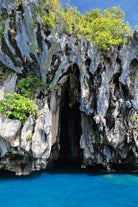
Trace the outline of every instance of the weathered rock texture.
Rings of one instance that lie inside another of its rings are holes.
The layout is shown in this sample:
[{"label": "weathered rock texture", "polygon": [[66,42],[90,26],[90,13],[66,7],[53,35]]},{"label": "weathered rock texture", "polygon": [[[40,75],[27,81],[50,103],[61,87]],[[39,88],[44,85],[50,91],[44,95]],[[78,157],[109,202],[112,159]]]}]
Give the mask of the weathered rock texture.
[{"label": "weathered rock texture", "polygon": [[[0,11],[8,13],[3,39],[0,44],[0,54],[1,68],[6,67],[12,69],[16,74],[10,75],[5,81],[1,81],[0,92],[0,99],[6,92],[14,92],[16,89],[16,84],[19,78],[31,75],[41,76],[42,80],[49,84],[49,88],[37,95],[36,103],[41,111],[40,115],[37,120],[32,117],[22,126],[19,120],[14,120],[6,119],[1,113],[0,118],[0,168],[16,172],[16,174],[27,174],[34,170],[46,169],[47,163],[51,163],[55,160],[62,161],[67,163],[71,161],[80,162],[83,167],[90,166],[98,166],[107,169],[138,171],[138,34],[135,32],[134,36],[127,42],[129,43],[116,48],[112,48],[104,54],[99,51],[93,44],[93,42],[87,42],[83,36],[79,42],[75,36],[68,36],[61,31],[61,35],[57,36],[54,30],[46,31],[39,16],[37,17],[37,25],[33,20],[33,15],[38,2],[34,0],[29,1],[24,0],[22,5],[18,9],[14,6],[15,1],[2,0],[0,4]],[[34,45],[38,52],[34,50]]]}]

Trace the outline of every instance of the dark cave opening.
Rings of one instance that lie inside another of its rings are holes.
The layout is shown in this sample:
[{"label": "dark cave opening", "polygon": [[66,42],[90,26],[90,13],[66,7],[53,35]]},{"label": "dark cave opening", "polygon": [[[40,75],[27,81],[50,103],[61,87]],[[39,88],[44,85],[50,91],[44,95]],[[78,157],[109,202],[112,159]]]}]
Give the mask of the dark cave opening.
[{"label": "dark cave opening", "polygon": [[81,117],[79,108],[79,104],[77,101],[70,109],[69,104],[69,96],[68,91],[65,91],[64,95],[64,99],[63,101],[64,103],[61,110],[61,121],[60,144],[59,161],[66,164],[67,163],[79,163],[81,160],[80,140],[81,132]]},{"label": "dark cave opening", "polygon": [[[81,125],[81,113],[79,108],[80,104],[76,97],[74,98],[73,96],[73,92],[71,90],[70,84],[71,84],[73,76],[70,76],[64,89],[61,102],[60,121],[60,134],[59,141],[60,147],[59,156],[57,162],[59,164],[63,166],[76,165],[81,165],[82,157],[82,149],[80,149],[80,140],[82,132]],[[79,77],[77,73],[77,72],[74,74],[76,78],[75,83],[79,94],[79,92],[80,88],[78,78]],[[73,98],[75,101],[71,104],[70,104]]]}]

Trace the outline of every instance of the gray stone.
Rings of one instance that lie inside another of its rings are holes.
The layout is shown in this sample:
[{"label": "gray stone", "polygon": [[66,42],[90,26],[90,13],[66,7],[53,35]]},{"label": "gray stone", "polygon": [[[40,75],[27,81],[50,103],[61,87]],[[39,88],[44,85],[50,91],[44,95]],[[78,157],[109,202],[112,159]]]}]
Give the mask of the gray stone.
[{"label": "gray stone", "polygon": [[22,149],[23,148],[26,152],[29,152],[31,149],[32,139],[34,127],[34,119],[31,115],[25,123],[24,123],[21,133],[21,138],[20,143],[21,141],[20,145]]},{"label": "gray stone", "polygon": [[4,87],[2,86],[0,86],[0,99],[1,101],[4,97]]},{"label": "gray stone", "polygon": [[11,75],[9,75],[7,79],[3,82],[4,92],[7,93],[14,93],[15,91],[17,79],[17,75],[15,74]]},{"label": "gray stone", "polygon": [[20,120],[16,120],[6,119],[5,121],[0,124],[0,135],[1,137],[9,142],[10,142],[11,145],[14,145],[17,138],[17,136],[21,128],[21,122]]},{"label": "gray stone", "polygon": [[0,157],[3,157],[6,153],[10,151],[11,147],[10,148],[10,143],[6,140],[1,137],[0,138]]},{"label": "gray stone", "polygon": [[41,114],[37,120],[36,125],[34,131],[34,133],[32,137],[32,147],[33,157],[36,158],[41,158],[48,159],[50,155],[52,144],[51,125],[52,127],[52,115],[49,109],[47,102],[45,102],[45,105],[41,112]]}]

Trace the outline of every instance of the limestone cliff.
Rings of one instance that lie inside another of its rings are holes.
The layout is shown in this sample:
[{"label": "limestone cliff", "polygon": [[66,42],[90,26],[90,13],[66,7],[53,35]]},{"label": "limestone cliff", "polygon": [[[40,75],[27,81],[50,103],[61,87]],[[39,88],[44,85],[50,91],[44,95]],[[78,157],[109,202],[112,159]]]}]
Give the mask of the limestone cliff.
[{"label": "limestone cliff", "polygon": [[[8,14],[5,23],[4,35],[0,43],[0,74],[4,73],[8,68],[15,72],[7,76],[6,80],[0,79],[0,99],[3,98],[4,93],[12,93],[17,91],[16,84],[21,77],[34,76],[41,77],[43,81],[48,84],[48,88],[42,91],[37,92],[35,100],[41,113],[36,121],[32,115],[23,125],[19,120],[7,119],[2,113],[0,116],[0,168],[16,172],[16,174],[27,174],[33,171],[46,168],[48,163],[52,163],[56,160],[67,163],[71,161],[80,163],[82,167],[93,166],[98,166],[105,169],[117,170],[121,169],[131,171],[138,171],[138,36],[137,31],[130,39],[126,45],[122,45],[117,48],[111,48],[109,51],[102,53],[93,44],[93,42],[87,42],[83,36],[79,42],[75,36],[68,36],[62,32],[58,37],[54,30],[48,31],[44,29],[40,17],[37,18],[37,23],[33,21],[33,16],[37,0],[24,0],[22,6],[17,9],[14,0],[1,0],[0,5],[0,12]],[[27,136],[31,134],[31,137]]]}]

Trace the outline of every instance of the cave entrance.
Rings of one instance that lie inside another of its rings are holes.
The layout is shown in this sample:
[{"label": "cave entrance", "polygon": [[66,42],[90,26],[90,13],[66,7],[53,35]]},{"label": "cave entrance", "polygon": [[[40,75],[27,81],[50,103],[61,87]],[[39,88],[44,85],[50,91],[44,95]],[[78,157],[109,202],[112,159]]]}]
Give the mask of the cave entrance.
[{"label": "cave entrance", "polygon": [[[65,87],[64,86],[64,91],[62,97],[61,103],[60,122],[60,136],[59,140],[60,148],[58,162],[60,164],[62,164],[62,166],[76,165],[80,165],[80,164],[82,160],[82,151],[80,148],[80,139],[82,131],[81,128],[81,113],[79,108],[80,104],[76,97],[75,98],[74,92],[76,87],[78,95],[80,93],[80,89],[79,80],[78,81],[79,76],[78,72],[74,72],[73,74],[69,76],[68,80]],[[74,88],[69,84],[74,84]],[[73,99],[73,104],[71,104],[71,103]]]}]

